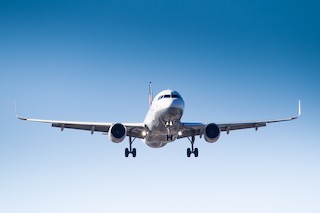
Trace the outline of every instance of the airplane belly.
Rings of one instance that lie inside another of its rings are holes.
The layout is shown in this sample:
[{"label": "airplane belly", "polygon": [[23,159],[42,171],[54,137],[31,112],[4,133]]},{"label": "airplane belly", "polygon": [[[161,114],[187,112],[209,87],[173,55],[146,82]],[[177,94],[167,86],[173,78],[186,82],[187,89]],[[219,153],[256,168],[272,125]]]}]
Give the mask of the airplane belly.
[{"label": "airplane belly", "polygon": [[146,141],[145,144],[147,144],[149,147],[154,148],[159,148],[163,147],[168,143],[162,142],[152,142]]},{"label": "airplane belly", "polygon": [[178,129],[176,128],[174,128],[174,130],[169,131],[169,136],[166,128],[162,129],[163,128],[157,129],[153,128],[153,131],[148,134],[144,141],[147,145],[153,148],[160,148],[171,142],[172,142],[177,139],[178,133]]}]

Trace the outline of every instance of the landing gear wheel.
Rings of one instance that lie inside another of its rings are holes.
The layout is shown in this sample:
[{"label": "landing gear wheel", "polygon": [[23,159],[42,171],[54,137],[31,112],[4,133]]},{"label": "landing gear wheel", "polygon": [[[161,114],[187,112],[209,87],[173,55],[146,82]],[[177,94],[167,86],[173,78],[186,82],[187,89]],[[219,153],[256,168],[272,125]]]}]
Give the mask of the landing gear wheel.
[{"label": "landing gear wheel", "polygon": [[198,157],[198,148],[195,148],[193,152],[195,157]]},{"label": "landing gear wheel", "polygon": [[187,157],[190,157],[192,153],[193,153],[195,157],[199,157],[198,156],[199,153],[198,148],[194,148],[195,136],[192,136],[190,140],[190,138],[188,138],[191,143],[191,148],[188,148],[187,151]]},{"label": "landing gear wheel", "polygon": [[187,150],[187,157],[190,157],[192,152],[191,153],[191,149],[189,147]]},{"label": "landing gear wheel", "polygon": [[131,153],[133,157],[136,157],[136,148],[132,148],[132,143],[135,139],[134,137],[132,140],[132,137],[129,137],[129,148],[126,148],[125,151],[125,157],[128,157],[130,153]]},{"label": "landing gear wheel", "polygon": [[128,157],[130,152],[129,153],[129,149],[127,147],[125,150],[125,157]]}]

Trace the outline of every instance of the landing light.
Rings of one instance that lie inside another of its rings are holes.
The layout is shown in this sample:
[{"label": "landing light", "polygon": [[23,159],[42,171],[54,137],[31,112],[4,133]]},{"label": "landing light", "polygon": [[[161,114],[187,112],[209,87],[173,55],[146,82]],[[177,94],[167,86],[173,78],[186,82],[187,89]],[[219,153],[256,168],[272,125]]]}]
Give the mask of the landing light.
[{"label": "landing light", "polygon": [[142,135],[144,138],[147,134],[147,132],[146,131],[142,131]]},{"label": "landing light", "polygon": [[179,130],[178,135],[181,136],[182,134],[181,130],[180,132]]}]

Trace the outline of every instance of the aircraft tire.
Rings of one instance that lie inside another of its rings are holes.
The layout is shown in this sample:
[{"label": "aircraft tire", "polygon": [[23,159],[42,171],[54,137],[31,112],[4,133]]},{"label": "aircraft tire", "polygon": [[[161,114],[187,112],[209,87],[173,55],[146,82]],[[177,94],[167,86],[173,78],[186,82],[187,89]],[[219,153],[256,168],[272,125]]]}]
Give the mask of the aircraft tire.
[{"label": "aircraft tire", "polygon": [[187,157],[190,157],[191,153],[191,149],[189,147],[187,150]]},{"label": "aircraft tire", "polygon": [[129,149],[127,147],[125,150],[125,157],[128,157],[129,155]]},{"label": "aircraft tire", "polygon": [[194,151],[195,158],[196,157],[198,157],[198,152],[199,154],[198,149],[199,148],[195,148]]}]

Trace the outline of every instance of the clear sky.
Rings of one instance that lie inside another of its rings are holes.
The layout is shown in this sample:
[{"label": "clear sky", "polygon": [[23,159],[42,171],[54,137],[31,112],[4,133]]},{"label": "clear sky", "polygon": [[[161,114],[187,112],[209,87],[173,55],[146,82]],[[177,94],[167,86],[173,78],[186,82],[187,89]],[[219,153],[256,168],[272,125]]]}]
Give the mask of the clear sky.
[{"label": "clear sky", "polygon": [[[0,0],[0,116],[2,121],[0,139],[0,212],[63,213],[78,212],[221,212],[320,212],[320,145],[319,141],[320,41],[320,5],[319,1],[253,0],[240,1],[234,0],[202,0],[198,1],[184,0],[93,1],[87,0],[41,1]],[[127,140],[119,144],[111,143],[105,135],[67,129],[63,133],[47,124],[22,122],[16,119],[14,113],[14,102],[18,107],[18,113],[23,116],[48,119],[121,122],[142,122],[148,109],[148,82],[152,80],[155,93],[168,88],[178,90],[185,100],[186,106],[183,121],[204,122],[239,121],[288,117],[296,115],[299,98],[302,102],[302,117],[296,121],[274,124],[257,131],[247,130],[232,132],[227,136],[224,132],[217,143],[210,144],[201,139],[196,139],[196,145],[199,149],[199,158],[186,158],[186,150],[191,144],[186,140],[179,140],[161,149],[152,149],[136,139],[137,158],[124,158],[124,150],[128,145]]]}]

